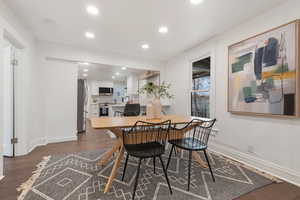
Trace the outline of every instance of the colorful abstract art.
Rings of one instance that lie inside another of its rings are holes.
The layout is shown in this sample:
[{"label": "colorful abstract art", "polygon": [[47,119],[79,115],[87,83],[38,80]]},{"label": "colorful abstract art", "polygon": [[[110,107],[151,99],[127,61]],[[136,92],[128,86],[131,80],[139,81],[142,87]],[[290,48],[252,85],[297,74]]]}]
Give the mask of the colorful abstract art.
[{"label": "colorful abstract art", "polygon": [[229,112],[240,114],[255,114],[268,115],[295,116],[298,114],[297,109],[297,81],[298,65],[297,58],[298,56],[297,47],[298,36],[297,31],[298,22],[293,22],[256,36],[233,45],[229,47],[228,57],[229,61],[229,73],[228,96],[228,108]]}]

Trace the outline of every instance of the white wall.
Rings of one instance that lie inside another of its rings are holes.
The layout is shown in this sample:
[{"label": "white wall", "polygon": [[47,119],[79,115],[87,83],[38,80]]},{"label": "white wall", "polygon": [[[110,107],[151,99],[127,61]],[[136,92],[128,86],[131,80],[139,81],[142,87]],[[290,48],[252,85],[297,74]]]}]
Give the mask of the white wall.
[{"label": "white wall", "polygon": [[42,73],[40,74],[43,78],[40,83],[42,86],[41,96],[43,99],[43,105],[40,109],[43,113],[43,130],[45,133],[46,143],[59,142],[68,141],[77,139],[77,84],[78,69],[76,64],[68,62],[54,61],[43,59],[40,65]]},{"label": "white wall", "polygon": [[3,142],[3,155],[6,156],[12,156],[13,154],[13,147],[11,144],[11,139],[13,136],[13,86],[13,82],[12,78],[13,68],[11,67],[11,63],[12,47],[9,45],[4,46],[6,47],[2,47],[3,71],[2,69],[4,81],[3,82],[3,91],[2,89],[3,97],[3,105],[6,105],[5,106],[2,113],[3,113],[3,138],[2,136]]},{"label": "white wall", "polygon": [[[213,108],[212,115],[218,118],[217,127],[220,131],[218,135],[211,143],[211,149],[227,154],[227,155],[272,173],[300,185],[300,161],[299,157],[300,147],[299,143],[300,139],[300,119],[292,119],[286,120],[282,119],[251,117],[233,115],[227,112],[227,60],[228,46],[234,43],[277,26],[287,23],[300,17],[300,0],[290,0],[282,5],[271,10],[266,13],[236,27],[227,32],[204,43],[170,60],[166,66],[164,79],[172,84],[172,91],[175,96],[174,104],[172,109],[174,113],[190,115],[191,65],[191,61],[203,56],[208,55],[212,55],[212,76],[215,87],[211,90],[215,97],[212,103]],[[248,152],[248,148],[254,148],[254,153]]]},{"label": "white wall", "polygon": [[[0,49],[0,84],[0,114],[1,112],[2,114],[4,109],[3,98],[3,89],[4,81],[3,83],[4,78],[3,75],[3,71],[4,67],[2,67],[3,59],[2,53]],[[4,116],[1,114],[0,117],[0,179],[2,178],[3,174],[3,158],[2,154],[3,150],[3,129],[4,131],[3,120]],[[0,48],[4,47],[3,46],[3,41],[4,40],[0,39]],[[3,35],[3,29],[0,25],[0,35]]]}]

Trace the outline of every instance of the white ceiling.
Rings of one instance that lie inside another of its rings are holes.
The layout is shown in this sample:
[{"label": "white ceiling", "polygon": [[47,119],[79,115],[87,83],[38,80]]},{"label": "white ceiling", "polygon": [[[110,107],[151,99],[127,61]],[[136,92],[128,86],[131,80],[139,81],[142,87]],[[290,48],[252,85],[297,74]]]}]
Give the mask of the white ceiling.
[{"label": "white ceiling", "polygon": [[[36,37],[40,40],[58,43],[69,44],[75,46],[119,53],[126,55],[137,56],[141,58],[157,60],[165,60],[197,44],[225,31],[231,27],[259,14],[277,5],[285,0],[206,0],[200,5],[191,5],[189,0],[5,0],[9,6],[32,30]],[[88,15],[86,11],[86,6],[90,4],[94,5],[99,8],[100,13],[97,17]],[[166,35],[162,35],[157,32],[160,25],[167,25],[170,32]],[[84,31],[91,31],[95,33],[96,38],[93,40],[87,40],[84,36]],[[146,50],[141,50],[141,45],[144,41],[150,44],[150,49]]]},{"label": "white ceiling", "polygon": [[[89,80],[96,80],[109,81],[113,81],[121,82],[126,81],[128,76],[133,75],[137,75],[137,76],[141,75],[147,71],[145,70],[144,70],[128,68],[126,70],[122,70],[122,68],[117,66],[98,64],[91,64],[87,66],[85,65],[80,65],[79,63],[78,72],[78,77],[81,78],[85,78]],[[88,75],[88,77],[83,77],[84,73],[89,74]],[[86,72],[82,70],[87,69],[90,71]],[[112,78],[112,76],[116,76],[114,80]],[[119,74],[121,75],[116,75],[117,72],[121,73]]]}]

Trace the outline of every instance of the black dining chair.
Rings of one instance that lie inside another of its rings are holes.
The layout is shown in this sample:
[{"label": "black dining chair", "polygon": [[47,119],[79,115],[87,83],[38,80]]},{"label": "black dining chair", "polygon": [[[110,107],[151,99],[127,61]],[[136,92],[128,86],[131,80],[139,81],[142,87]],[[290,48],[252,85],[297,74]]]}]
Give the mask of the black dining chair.
[{"label": "black dining chair", "polygon": [[135,157],[139,159],[138,164],[136,175],[136,178],[133,191],[132,199],[134,199],[139,177],[142,159],[153,158],[154,166],[155,168],[155,161],[156,157],[159,157],[166,180],[171,194],[172,194],[172,190],[170,185],[165,166],[162,159],[162,156],[165,152],[165,146],[168,136],[169,131],[171,126],[171,121],[169,120],[164,122],[158,123],[152,123],[140,121],[136,122],[132,128],[126,129],[123,130],[123,141],[124,147],[127,153],[122,178],[123,182],[126,171],[129,156]]},{"label": "black dining chair", "polygon": [[126,104],[124,110],[124,112],[119,111],[115,111],[114,116],[139,116],[141,111],[140,104]]},{"label": "black dining chair", "polygon": [[[192,152],[197,151],[203,151],[210,171],[213,180],[215,183],[215,180],[211,166],[207,155],[206,150],[208,147],[208,142],[214,123],[215,125],[216,119],[211,120],[207,121],[203,121],[196,119],[194,119],[185,126],[183,128],[179,128],[173,127],[170,131],[169,137],[172,138],[172,134],[174,139],[169,139],[168,142],[172,145],[167,164],[167,169],[168,169],[173,151],[175,147],[181,149],[189,151],[188,175],[188,192],[190,188],[191,165],[192,157]],[[184,134],[183,137],[179,137],[175,135],[179,133]]]}]

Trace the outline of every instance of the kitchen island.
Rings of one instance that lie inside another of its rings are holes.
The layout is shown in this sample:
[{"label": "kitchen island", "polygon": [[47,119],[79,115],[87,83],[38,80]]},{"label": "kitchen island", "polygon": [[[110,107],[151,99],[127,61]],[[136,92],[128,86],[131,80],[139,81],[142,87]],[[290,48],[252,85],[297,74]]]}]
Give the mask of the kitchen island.
[{"label": "kitchen island", "polygon": [[[113,117],[115,112],[118,111],[123,112],[126,104],[124,103],[119,103],[121,104],[117,104],[109,105],[109,116],[112,117]],[[170,104],[163,104],[162,107],[162,109],[164,113],[168,113],[168,112],[170,108]],[[146,114],[146,105],[141,105],[141,115]]]}]

